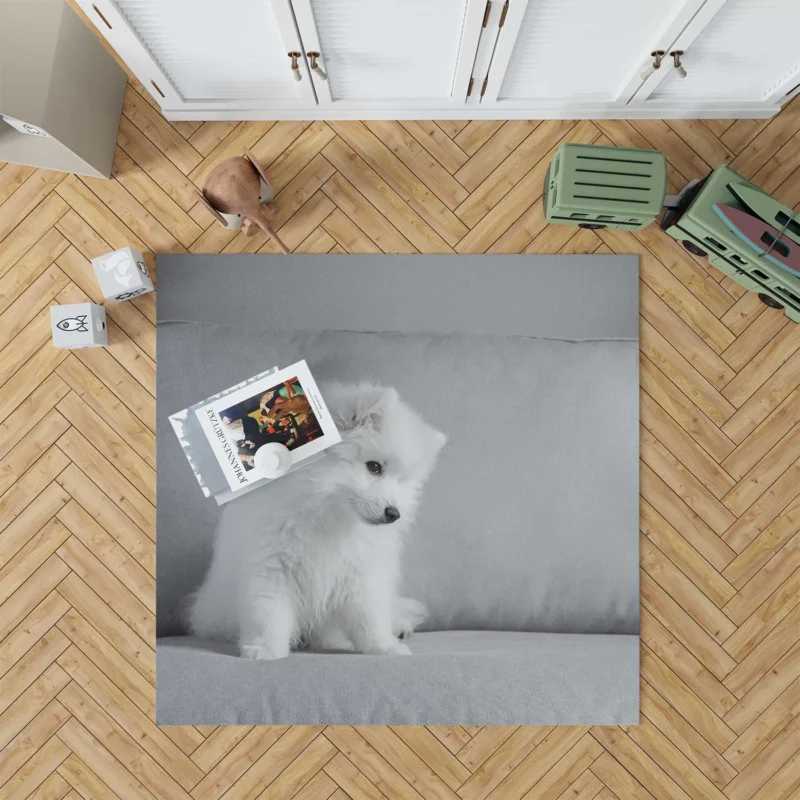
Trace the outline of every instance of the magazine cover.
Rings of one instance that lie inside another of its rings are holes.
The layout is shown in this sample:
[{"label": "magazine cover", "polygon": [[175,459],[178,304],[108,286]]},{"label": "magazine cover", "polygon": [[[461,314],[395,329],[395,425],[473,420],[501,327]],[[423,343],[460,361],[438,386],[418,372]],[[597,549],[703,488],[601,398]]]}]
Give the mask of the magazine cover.
[{"label": "magazine cover", "polygon": [[239,491],[264,480],[257,467],[256,454],[259,448],[268,443],[283,444],[291,454],[291,470],[338,442],[341,438],[305,361],[300,361],[284,369],[271,372],[231,392],[227,392],[207,402],[192,407],[231,491]]},{"label": "magazine cover", "polygon": [[220,505],[238,495],[230,490],[227,480],[212,451],[211,446],[199,421],[194,413],[195,409],[208,404],[213,400],[224,397],[246,386],[251,385],[280,370],[276,366],[198,402],[169,416],[169,420],[190,466],[205,497],[214,497]]}]

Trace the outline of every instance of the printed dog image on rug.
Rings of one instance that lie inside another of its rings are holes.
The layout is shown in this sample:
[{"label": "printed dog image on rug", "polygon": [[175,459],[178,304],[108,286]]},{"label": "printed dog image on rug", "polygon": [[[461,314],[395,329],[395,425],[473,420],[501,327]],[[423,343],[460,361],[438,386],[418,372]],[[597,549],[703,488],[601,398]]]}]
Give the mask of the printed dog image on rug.
[{"label": "printed dog image on rug", "polygon": [[220,418],[227,432],[236,441],[239,457],[246,471],[255,467],[255,452],[262,445],[269,442],[277,442],[292,450],[321,437],[323,432],[300,381],[294,377],[261,393],[241,401],[221,411]]},{"label": "printed dog image on rug", "polygon": [[[210,568],[192,602],[190,614],[192,632],[199,637],[235,642],[245,658],[274,659],[288,657],[290,649],[345,650],[378,655],[410,655],[410,649],[402,641],[425,616],[422,603],[398,596],[401,547],[413,521],[421,491],[446,437],[426,424],[392,389],[369,384],[353,385],[336,384],[320,387],[344,440],[331,448],[323,458],[258,491],[269,511],[229,529],[224,509],[218,528],[227,532],[217,536]],[[259,408],[247,415],[251,401],[245,401],[225,416],[230,419],[253,421],[253,414],[271,416],[275,407],[302,415],[302,386],[289,382],[256,398]]]},{"label": "printed dog image on rug", "polygon": [[[158,431],[156,719],[162,725],[636,725],[639,720],[639,503],[638,258],[625,256],[373,256],[164,255],[158,257]],[[264,455],[286,445],[292,469],[274,477],[261,477]]]}]

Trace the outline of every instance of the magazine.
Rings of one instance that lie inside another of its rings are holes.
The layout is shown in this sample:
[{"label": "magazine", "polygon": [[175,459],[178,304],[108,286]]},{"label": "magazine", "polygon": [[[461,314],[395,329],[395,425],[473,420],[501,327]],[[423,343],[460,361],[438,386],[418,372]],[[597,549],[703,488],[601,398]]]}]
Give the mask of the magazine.
[{"label": "magazine", "polygon": [[272,479],[260,470],[256,453],[263,445],[275,443],[285,446],[289,454],[289,471],[317,458],[329,447],[342,440],[305,360],[283,369],[274,368],[170,416],[170,420],[205,495],[215,497],[219,503],[226,502],[232,495],[268,482]]}]

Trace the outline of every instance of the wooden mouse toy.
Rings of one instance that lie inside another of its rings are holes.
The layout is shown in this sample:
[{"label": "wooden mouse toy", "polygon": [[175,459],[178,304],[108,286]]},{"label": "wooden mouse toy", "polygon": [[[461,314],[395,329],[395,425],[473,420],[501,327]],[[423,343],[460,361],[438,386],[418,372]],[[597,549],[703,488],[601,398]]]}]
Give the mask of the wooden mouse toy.
[{"label": "wooden mouse toy", "polygon": [[268,204],[275,195],[265,172],[253,155],[246,149],[244,155],[227,159],[219,163],[208,175],[200,198],[212,215],[225,227],[231,229],[242,228],[246,236],[253,236],[259,227],[274,240],[283,253],[290,253],[269,222],[274,211]]}]

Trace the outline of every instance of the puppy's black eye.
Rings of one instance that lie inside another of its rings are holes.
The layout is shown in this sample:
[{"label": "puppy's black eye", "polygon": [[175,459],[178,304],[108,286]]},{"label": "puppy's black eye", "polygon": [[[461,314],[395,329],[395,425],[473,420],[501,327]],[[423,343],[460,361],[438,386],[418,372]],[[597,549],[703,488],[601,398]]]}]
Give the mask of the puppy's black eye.
[{"label": "puppy's black eye", "polygon": [[379,475],[382,473],[383,469],[382,465],[378,462],[373,460],[366,462],[366,467],[369,472],[374,475]]}]

